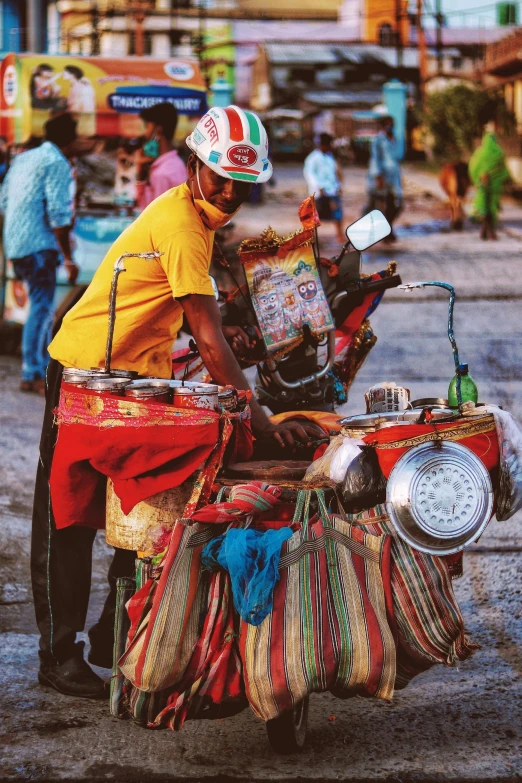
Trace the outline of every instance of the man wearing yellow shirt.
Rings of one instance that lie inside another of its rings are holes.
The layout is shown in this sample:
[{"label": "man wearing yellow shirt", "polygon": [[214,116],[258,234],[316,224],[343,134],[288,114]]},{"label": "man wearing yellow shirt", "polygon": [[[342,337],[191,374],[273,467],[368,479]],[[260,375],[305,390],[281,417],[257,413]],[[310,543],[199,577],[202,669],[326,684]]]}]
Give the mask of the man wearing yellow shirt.
[{"label": "man wearing yellow shirt", "polygon": [[[51,508],[48,484],[56,435],[52,412],[57,404],[63,367],[91,368],[104,366],[108,319],[109,294],[115,260],[125,252],[159,251],[164,255],[152,261],[130,258],[119,280],[112,358],[112,367],[170,379],[172,372],[171,349],[185,314],[203,360],[214,381],[244,389],[250,388],[225,338],[209,272],[215,230],[226,224],[248,196],[252,182],[266,182],[272,173],[265,130],[256,114],[232,107],[210,109],[186,141],[192,152],[188,162],[188,182],[156,198],[116,241],[101,264],[84,296],[63,319],[62,326],[48,349],[52,358],[47,373],[47,397],[34,502],[31,565],[36,617],[41,636],[39,681],[65,694],[94,698],[106,696],[103,682],[83,659],[83,643],[76,642],[76,632],[83,630],[88,604],[91,574],[91,553],[95,530],[74,526],[56,531]],[[89,663],[111,666],[116,578],[134,574],[134,553],[116,549],[109,573],[110,591],[101,618],[89,633],[91,644]],[[256,437],[273,437],[280,445],[309,440],[315,428],[297,424],[272,425],[259,405],[252,401],[252,427]]]}]

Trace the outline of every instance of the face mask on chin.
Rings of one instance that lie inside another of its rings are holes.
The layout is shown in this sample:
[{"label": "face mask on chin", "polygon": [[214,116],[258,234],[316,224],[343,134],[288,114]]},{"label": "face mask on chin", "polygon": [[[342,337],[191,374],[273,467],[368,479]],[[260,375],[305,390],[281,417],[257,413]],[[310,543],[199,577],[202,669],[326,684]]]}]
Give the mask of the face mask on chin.
[{"label": "face mask on chin", "polygon": [[[214,231],[219,229],[228,224],[234,216],[239,211],[240,207],[232,213],[227,213],[223,212],[209,202],[205,198],[195,199],[192,183],[190,183],[191,194],[194,205],[205,226],[209,229]],[[198,160],[196,172],[198,186],[201,194],[204,194],[201,186],[199,174],[199,162]]]},{"label": "face mask on chin", "polygon": [[240,207],[233,213],[225,213],[220,210],[207,201],[193,198],[193,202],[203,222],[207,228],[214,231],[219,229],[228,224],[231,220],[238,212]]}]

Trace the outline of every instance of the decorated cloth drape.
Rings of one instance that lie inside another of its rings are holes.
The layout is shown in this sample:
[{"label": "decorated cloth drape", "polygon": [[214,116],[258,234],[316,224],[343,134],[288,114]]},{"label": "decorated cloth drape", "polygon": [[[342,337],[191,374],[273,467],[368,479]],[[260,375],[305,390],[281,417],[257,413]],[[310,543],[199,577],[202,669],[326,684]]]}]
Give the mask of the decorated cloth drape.
[{"label": "decorated cloth drape", "polygon": [[[128,514],[137,503],[159,492],[181,484],[205,463],[223,435],[223,424],[232,417],[201,409],[183,409],[168,405],[138,402],[112,395],[95,395],[88,390],[62,384],[59,405],[55,412],[58,424],[58,436],[54,454],[50,481],[52,504],[57,527],[62,528],[75,524],[104,528],[105,522],[105,479],[111,477],[124,514]],[[241,431],[241,448],[235,450],[243,460],[251,455],[252,441],[249,423],[244,416],[236,425]]]},{"label": "decorated cloth drape", "polygon": [[492,472],[498,468],[499,458],[499,449],[494,418],[491,414],[474,419],[468,418],[462,418],[452,422],[432,422],[428,424],[412,424],[407,427],[398,425],[380,430],[369,434],[363,437],[365,443],[375,447],[380,467],[384,475],[388,478],[394,465],[404,453],[414,446],[439,440],[457,441],[471,450],[481,459],[487,469]]}]

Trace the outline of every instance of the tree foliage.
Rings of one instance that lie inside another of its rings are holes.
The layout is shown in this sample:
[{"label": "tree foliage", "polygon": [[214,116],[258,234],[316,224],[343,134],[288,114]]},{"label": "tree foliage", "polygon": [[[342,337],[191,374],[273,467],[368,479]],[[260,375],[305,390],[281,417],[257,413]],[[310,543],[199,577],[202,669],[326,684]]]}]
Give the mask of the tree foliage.
[{"label": "tree foliage", "polygon": [[474,139],[481,134],[483,124],[495,116],[498,101],[483,90],[462,84],[457,84],[431,94],[427,96],[424,111],[423,120],[433,140],[433,152],[439,157],[446,158],[461,157],[472,151]]}]

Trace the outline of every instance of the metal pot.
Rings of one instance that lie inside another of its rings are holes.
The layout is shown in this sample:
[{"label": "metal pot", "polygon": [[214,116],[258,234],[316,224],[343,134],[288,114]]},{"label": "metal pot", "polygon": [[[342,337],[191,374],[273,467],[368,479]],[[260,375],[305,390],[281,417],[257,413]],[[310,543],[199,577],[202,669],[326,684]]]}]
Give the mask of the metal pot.
[{"label": "metal pot", "polygon": [[85,388],[97,394],[107,394],[124,395],[127,386],[133,382],[130,379],[109,377],[91,379],[87,384]]},{"label": "metal pot", "polygon": [[493,489],[488,471],[479,458],[468,448],[458,443],[450,442],[435,443],[431,442],[411,448],[397,461],[388,478],[386,506],[391,520],[399,536],[414,548],[427,553],[437,555],[453,554],[465,548],[479,537],[490,520],[493,506]]},{"label": "metal pot", "polygon": [[172,394],[168,380],[150,379],[145,383],[137,381],[133,382],[125,389],[125,396],[131,398],[137,401],[147,401],[157,403],[168,404],[172,402]]},{"label": "metal pot", "polygon": [[190,388],[185,386],[173,389],[173,403],[175,407],[183,408],[204,409],[215,411],[218,406],[218,387],[215,385],[202,385]]},{"label": "metal pot", "polygon": [[103,378],[109,378],[109,375],[102,370],[90,370],[74,368],[64,368],[62,377],[64,382],[84,389],[91,380]]}]

